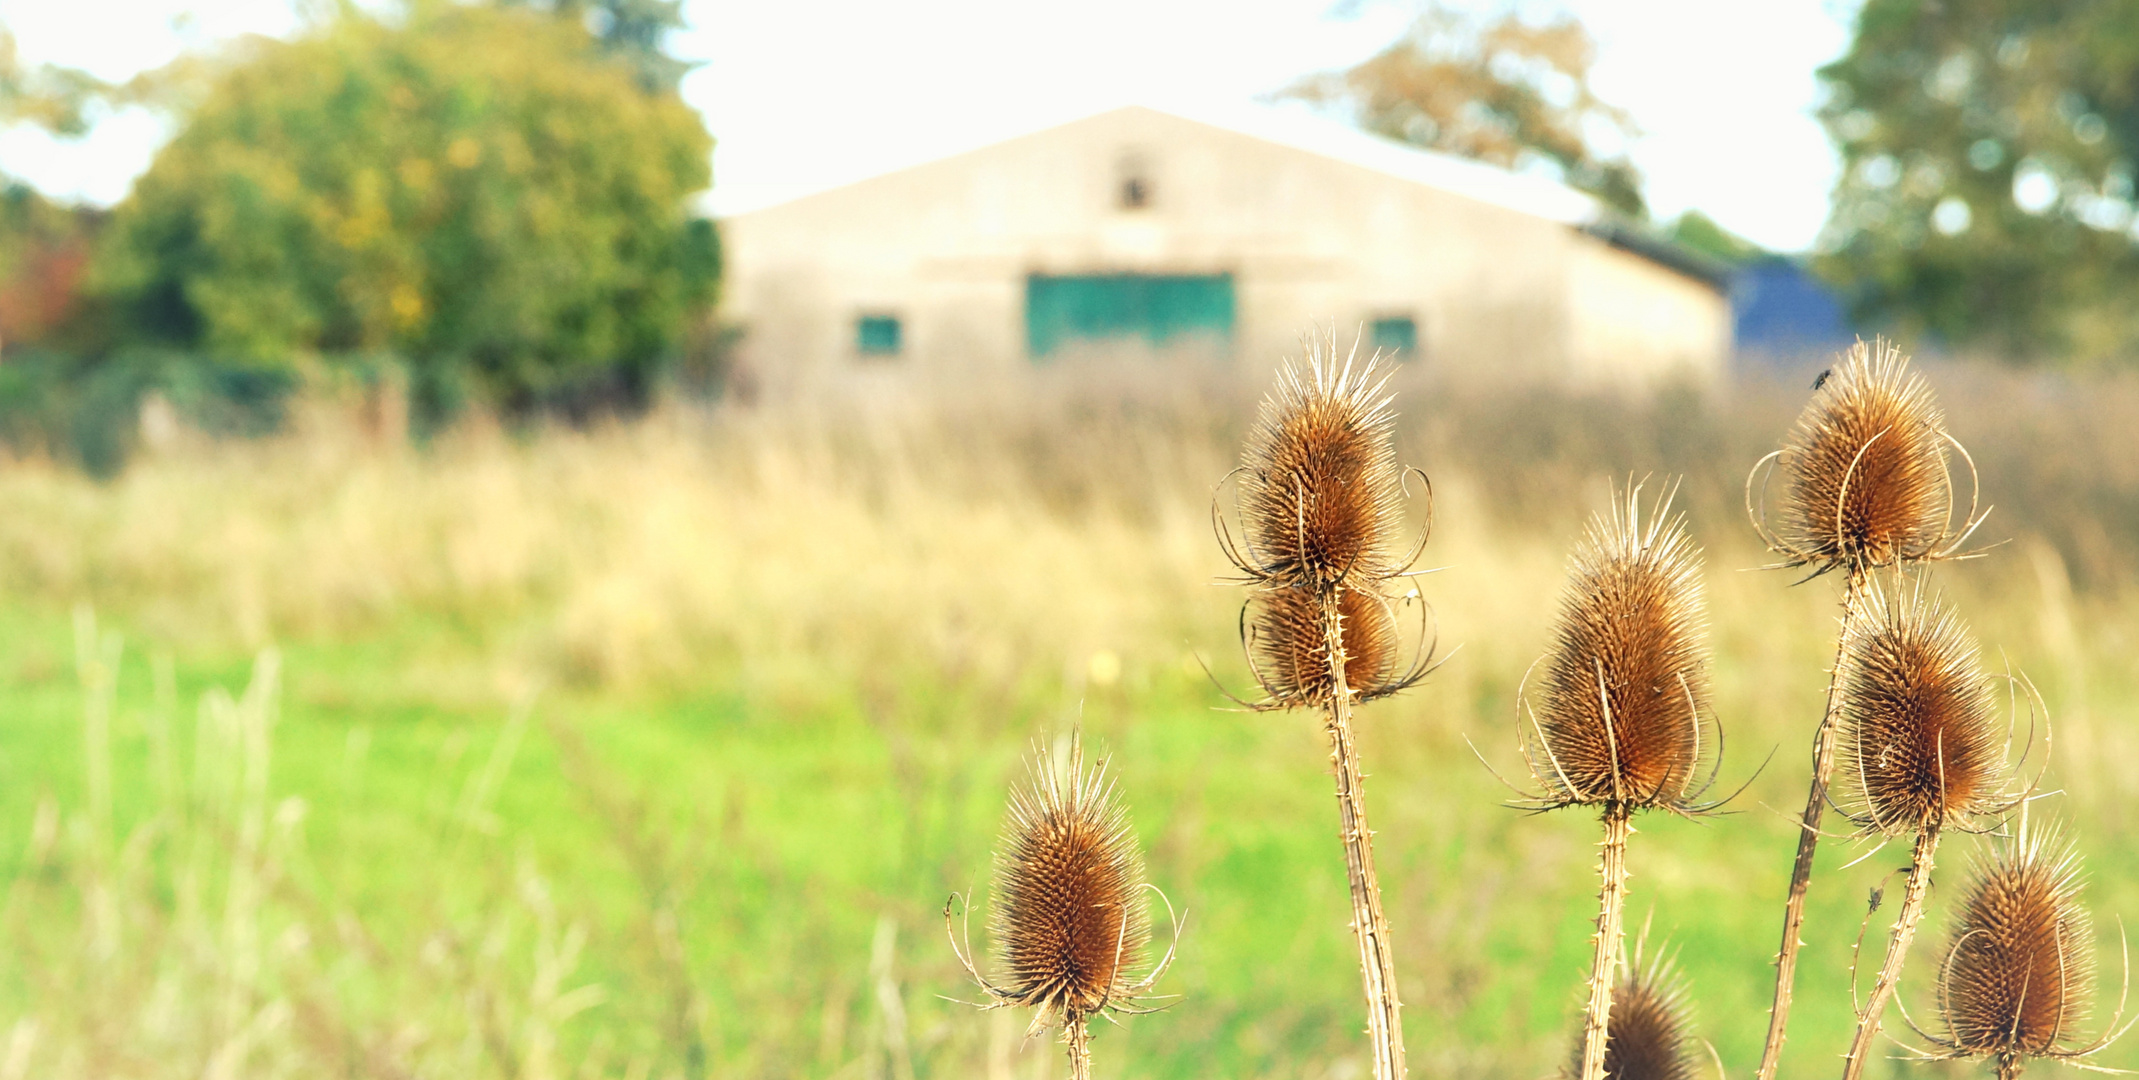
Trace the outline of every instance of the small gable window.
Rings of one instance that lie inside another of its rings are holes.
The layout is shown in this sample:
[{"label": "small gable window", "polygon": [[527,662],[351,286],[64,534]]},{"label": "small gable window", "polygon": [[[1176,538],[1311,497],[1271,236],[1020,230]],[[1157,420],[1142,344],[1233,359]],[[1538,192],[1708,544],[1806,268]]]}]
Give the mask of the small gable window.
[{"label": "small gable window", "polygon": [[1121,208],[1132,210],[1146,208],[1149,204],[1151,194],[1149,181],[1146,177],[1133,175],[1124,178],[1121,183],[1119,198]]},{"label": "small gable window", "polygon": [[862,356],[868,358],[883,358],[897,356],[902,350],[902,328],[900,319],[896,315],[882,314],[866,314],[857,319],[857,349]]},{"label": "small gable window", "polygon": [[1371,345],[1375,350],[1398,359],[1412,359],[1416,357],[1418,346],[1417,320],[1409,316],[1392,316],[1373,319],[1371,326]]},{"label": "small gable window", "polygon": [[1153,183],[1149,166],[1142,154],[1131,153],[1123,156],[1118,162],[1116,197],[1118,208],[1132,211],[1150,208],[1153,195]]}]

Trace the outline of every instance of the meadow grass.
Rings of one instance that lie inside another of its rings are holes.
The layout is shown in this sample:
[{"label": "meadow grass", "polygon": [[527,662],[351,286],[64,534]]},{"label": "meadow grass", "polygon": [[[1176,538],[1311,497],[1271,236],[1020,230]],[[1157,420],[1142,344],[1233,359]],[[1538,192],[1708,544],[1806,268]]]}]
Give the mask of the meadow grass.
[{"label": "meadow grass", "polygon": [[[1098,1076],[1359,1077],[1366,1067],[1344,871],[1327,851],[1336,819],[1317,725],[1301,717],[1232,712],[1203,670],[1240,692],[1236,606],[1208,520],[1211,485],[1229,468],[1259,384],[1202,372],[1169,384],[1056,374],[951,400],[662,414],[631,426],[514,435],[474,422],[420,449],[377,442],[332,404],[308,408],[284,437],[165,448],[104,483],[38,460],[0,469],[0,856],[8,953],[0,968],[0,1076],[1037,1076],[1061,1068],[1054,1045],[940,996],[973,998],[940,931],[943,898],[985,882],[1003,798],[1033,740],[1076,722],[1113,757],[1155,881],[1189,917],[1176,968],[1157,989],[1182,1000],[1097,1041]],[[1514,777],[1513,694],[1545,640],[1574,532],[1629,474],[1682,473],[1695,539],[1708,548],[1716,712],[1729,737],[1721,784],[1733,788],[1774,756],[1720,820],[1639,822],[1628,918],[1681,950],[1697,1029],[1734,1073],[1758,1058],[1798,794],[1834,631],[1835,588],[1767,571],[1736,506],[1743,470],[1778,440],[1803,397],[1797,385],[1627,398],[1535,391],[1453,400],[1419,378],[1404,387],[1398,457],[1433,473],[1438,509],[1423,582],[1452,662],[1410,694],[1361,707],[1358,721],[1415,1074],[1535,1078],[1563,1065],[1577,1031],[1591,928],[1595,824],[1579,814],[1524,816],[1465,743]],[[2051,782],[2089,860],[2103,963],[2113,968],[2117,915],[2139,911],[2132,825],[2139,632],[2128,585],[2139,512],[2139,398],[2130,387],[1934,372],[1958,435],[1978,455],[2001,549],[1937,571],[1986,648],[2041,683],[2057,723]],[[1823,844],[1785,1070],[1834,1068],[1850,1032],[1848,958],[1866,903],[1907,852]],[[1919,1019],[1930,999],[1920,978],[1901,990]]]}]

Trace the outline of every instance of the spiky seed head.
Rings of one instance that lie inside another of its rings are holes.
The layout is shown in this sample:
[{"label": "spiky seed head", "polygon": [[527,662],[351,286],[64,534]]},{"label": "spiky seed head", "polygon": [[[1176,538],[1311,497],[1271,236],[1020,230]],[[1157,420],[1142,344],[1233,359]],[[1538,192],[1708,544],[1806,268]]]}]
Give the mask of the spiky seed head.
[{"label": "spiky seed head", "polygon": [[[1248,612],[1248,638],[1258,676],[1273,708],[1327,705],[1333,692],[1326,635],[1322,626],[1322,600],[1305,588],[1282,588],[1260,592],[1251,599]],[[1338,595],[1346,687],[1358,700],[1371,700],[1403,682],[1400,660],[1402,649],[1391,604],[1376,592],[1343,586]]]},{"label": "spiky seed head", "polygon": [[1894,835],[1957,823],[1973,815],[1995,811],[2007,801],[2004,791],[2005,752],[1996,717],[1994,688],[1980,668],[1978,650],[1954,611],[1925,592],[1920,581],[1890,595],[1875,584],[1868,589],[1866,611],[1857,626],[1845,628],[1846,676],[1840,728],[1844,796],[1854,820],[1870,831]]},{"label": "spiky seed head", "polygon": [[1551,804],[1617,804],[1627,807],[1686,807],[1702,785],[1703,762],[1712,756],[1713,740],[1702,737],[1707,698],[1704,612],[1698,550],[1686,534],[1683,517],[1668,515],[1668,494],[1642,523],[1638,487],[1608,514],[1593,516],[1583,541],[1577,546],[1531,721],[1537,745],[1530,750],[1531,765]]},{"label": "spiky seed head", "polygon": [[1858,343],[1850,349],[1804,410],[1781,457],[1789,485],[1782,542],[1800,562],[1829,565],[1882,566],[1931,557],[1947,537],[1951,501],[1943,415],[1922,377],[1908,369],[1908,359],[1889,343]]},{"label": "spiky seed head", "polygon": [[1107,776],[1105,759],[1087,771],[1075,743],[1065,763],[1042,750],[1033,765],[1030,784],[1014,790],[996,861],[991,925],[1003,978],[997,996],[1011,1004],[1039,1009],[1041,1021],[1074,1027],[1109,1004],[1126,1004],[1133,982],[1128,973],[1141,963],[1149,935],[1140,852],[1116,787]]},{"label": "spiky seed head", "polygon": [[2021,830],[2020,835],[1977,865],[1960,906],[1940,983],[1939,1004],[1947,1034],[1946,1042],[1957,1056],[2073,1056],[2089,1007],[2094,975],[2091,921],[2079,902],[2080,868],[2076,851],[2054,836]]},{"label": "spiky seed head", "polygon": [[1397,572],[1394,543],[1402,529],[1402,478],[1392,450],[1394,419],[1386,386],[1390,369],[1372,359],[1362,364],[1336,357],[1333,339],[1311,339],[1305,366],[1288,362],[1280,371],[1275,389],[1263,402],[1245,446],[1239,484],[1241,523],[1245,536],[1244,569],[1269,585],[1319,588],[1340,580],[1375,583]]},{"label": "spiky seed head", "polygon": [[[1615,986],[1608,1023],[1604,1073],[1608,1080],[1694,1080],[1696,1069],[1691,1050],[1688,992],[1685,980],[1662,956],[1649,964],[1631,963]],[[1570,1073],[1579,1074],[1581,1046],[1578,1038]]]}]

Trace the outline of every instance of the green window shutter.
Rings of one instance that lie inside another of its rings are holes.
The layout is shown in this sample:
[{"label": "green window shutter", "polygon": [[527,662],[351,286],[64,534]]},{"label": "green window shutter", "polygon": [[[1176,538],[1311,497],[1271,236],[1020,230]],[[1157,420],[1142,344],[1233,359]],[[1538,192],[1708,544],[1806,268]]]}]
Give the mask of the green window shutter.
[{"label": "green window shutter", "polygon": [[857,321],[857,347],[860,354],[866,357],[885,357],[898,355],[902,348],[902,329],[900,321],[896,316],[884,315],[863,315]]},{"label": "green window shutter", "polygon": [[1044,359],[1069,341],[1139,338],[1154,346],[1164,346],[1191,335],[1204,335],[1230,341],[1236,317],[1233,275],[1034,275],[1028,276],[1026,304],[1028,351],[1034,359]]},{"label": "green window shutter", "polygon": [[1411,359],[1417,356],[1418,343],[1417,324],[1411,316],[1376,318],[1371,324],[1371,344],[1376,350],[1399,359]]}]

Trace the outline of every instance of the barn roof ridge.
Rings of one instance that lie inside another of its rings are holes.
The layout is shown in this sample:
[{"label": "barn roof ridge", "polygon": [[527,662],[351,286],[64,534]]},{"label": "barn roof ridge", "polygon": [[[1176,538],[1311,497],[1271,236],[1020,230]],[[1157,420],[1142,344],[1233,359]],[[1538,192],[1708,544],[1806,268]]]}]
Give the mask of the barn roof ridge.
[{"label": "barn roof ridge", "polygon": [[1306,108],[1263,105],[1170,105],[1138,104],[1107,110],[1084,119],[1093,120],[1117,112],[1141,110],[1244,135],[1522,213],[1576,227],[1599,223],[1610,213],[1596,197],[1559,181],[1413,145],[1347,124]]},{"label": "barn roof ridge", "polygon": [[1636,255],[1715,286],[1723,280],[1722,268],[1610,208],[1595,196],[1554,179],[1413,145],[1352,126],[1305,106],[1235,103],[1133,103],[1120,105],[829,186],[772,201],[731,216],[747,216],[1002,145],[1138,111],[1262,141],[1576,229]]},{"label": "barn roof ridge", "polygon": [[910,161],[862,176],[800,190],[717,217],[738,217],[772,209],[999,146],[1128,113],[1150,113],[1272,143],[1519,212],[1578,227],[1603,221],[1609,213],[1595,197],[1558,181],[1400,142],[1302,108],[1262,104],[1166,103],[1134,102],[1115,106],[919,160]]},{"label": "barn roof ridge", "polygon": [[1669,269],[1721,289],[1730,277],[1729,268],[1610,208],[1594,195],[1553,179],[1418,146],[1367,131],[1306,109],[1259,106],[1224,108],[1178,108],[1137,103],[1084,117],[1092,121],[1116,112],[1141,110],[1224,130],[1314,154],[1474,200],[1565,225]]}]

